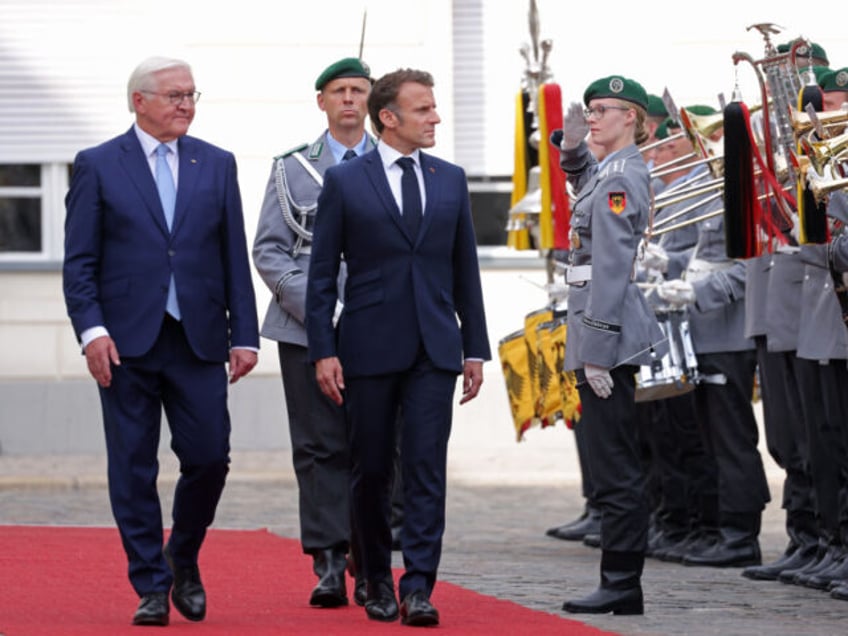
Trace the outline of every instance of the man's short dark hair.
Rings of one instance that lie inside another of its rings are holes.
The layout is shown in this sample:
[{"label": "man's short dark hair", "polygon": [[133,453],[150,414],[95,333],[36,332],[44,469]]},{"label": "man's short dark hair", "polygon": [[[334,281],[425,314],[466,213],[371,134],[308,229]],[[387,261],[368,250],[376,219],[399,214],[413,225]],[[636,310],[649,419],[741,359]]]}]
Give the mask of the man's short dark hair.
[{"label": "man's short dark hair", "polygon": [[397,97],[402,84],[410,82],[421,84],[431,88],[434,84],[433,77],[429,72],[407,68],[394,71],[384,75],[375,82],[368,99],[368,110],[370,119],[378,134],[382,133],[384,126],[379,117],[380,111],[385,108],[395,111]]}]

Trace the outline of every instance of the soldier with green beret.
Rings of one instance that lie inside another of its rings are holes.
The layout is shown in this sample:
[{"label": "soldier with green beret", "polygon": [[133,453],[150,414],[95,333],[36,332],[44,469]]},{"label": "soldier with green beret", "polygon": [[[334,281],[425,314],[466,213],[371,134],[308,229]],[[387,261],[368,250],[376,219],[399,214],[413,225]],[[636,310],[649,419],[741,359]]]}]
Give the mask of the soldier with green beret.
[{"label": "soldier with green beret", "polygon": [[[823,47],[818,43],[803,41],[798,47],[795,52],[797,66],[807,65],[820,66],[826,66],[830,64],[826,53]],[[798,40],[792,40],[792,41],[778,45],[777,48],[778,53],[786,54],[790,52],[793,44]]]},{"label": "soldier with green beret", "polygon": [[[648,137],[644,145],[650,145],[659,139],[655,135],[657,129],[668,115],[665,105],[660,97],[654,94],[648,93],[648,99],[646,125]],[[643,151],[643,157],[651,170],[655,164],[656,149],[652,148]]]},{"label": "soldier with green beret", "polygon": [[[324,396],[317,384],[313,367],[308,361],[306,332],[304,324],[306,291],[312,237],[318,197],[322,189],[324,172],[330,167],[372,150],[377,141],[365,131],[368,98],[372,82],[368,66],[361,59],[348,57],[334,62],[321,72],[315,82],[317,107],[326,114],[327,128],[311,143],[302,143],[275,158],[266,188],[253,247],[253,263],[272,294],[260,335],[277,342],[292,445],[293,463],[299,487],[300,536],[303,552],[311,556],[318,581],[310,596],[310,604],[319,607],[334,607],[348,603],[345,578],[348,553],[355,557],[355,542],[352,538],[349,498],[349,449],[343,410]],[[357,576],[354,598],[359,604],[364,603],[365,579]]]},{"label": "soldier with green beret", "polygon": [[[569,263],[565,281],[569,285],[568,340],[563,369],[577,373],[589,469],[602,513],[600,586],[585,598],[565,601],[562,610],[575,613],[641,614],[644,610],[641,583],[648,529],[648,511],[638,435],[639,419],[634,400],[636,370],[651,361],[651,350],[662,356],[668,348],[651,307],[631,275],[641,240],[647,226],[651,204],[649,171],[637,144],[645,142],[648,95],[640,83],[621,75],[611,75],[592,82],[583,94],[584,107],[573,102],[566,111],[562,130],[554,133],[551,140],[561,148],[560,164],[576,194],[571,215]],[[586,136],[603,149],[604,159],[599,163],[587,147]]]},{"label": "soldier with green beret", "polygon": [[839,110],[848,100],[848,67],[840,69],[832,70],[820,77],[818,83],[823,93],[823,107],[825,111],[832,110]]}]

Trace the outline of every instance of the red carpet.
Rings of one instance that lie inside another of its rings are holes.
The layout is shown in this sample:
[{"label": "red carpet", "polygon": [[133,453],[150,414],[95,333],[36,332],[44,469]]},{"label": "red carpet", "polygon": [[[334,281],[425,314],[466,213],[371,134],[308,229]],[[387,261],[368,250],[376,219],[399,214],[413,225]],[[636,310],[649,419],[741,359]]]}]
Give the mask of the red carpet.
[{"label": "red carpet", "polygon": [[[281,538],[266,531],[211,530],[202,551],[200,564],[209,601],[207,617],[203,623],[189,623],[171,608],[171,624],[164,633],[159,627],[131,627],[130,620],[138,601],[126,577],[126,562],[116,529],[100,528],[0,526],[0,636],[109,636],[169,633],[239,636],[257,636],[289,634],[338,635],[416,633],[398,622],[386,624],[368,620],[363,609],[351,603],[347,608],[325,610],[309,607],[308,597],[315,580],[309,560],[303,556],[298,541]],[[441,612],[442,624],[436,629],[466,636],[567,634],[585,636],[609,634],[577,622],[486,596],[440,581],[431,599]]]}]

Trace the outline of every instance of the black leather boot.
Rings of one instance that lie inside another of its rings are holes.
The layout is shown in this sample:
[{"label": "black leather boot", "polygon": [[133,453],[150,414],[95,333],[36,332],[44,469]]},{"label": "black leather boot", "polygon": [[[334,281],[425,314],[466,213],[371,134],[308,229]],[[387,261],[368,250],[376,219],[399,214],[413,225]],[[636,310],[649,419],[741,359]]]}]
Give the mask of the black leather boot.
[{"label": "black leather boot", "polygon": [[819,560],[815,567],[798,574],[793,579],[793,584],[816,588],[817,589],[826,589],[830,579],[823,583],[816,581],[819,584],[810,585],[810,578],[822,575],[826,575],[828,571],[836,567],[841,563],[844,553],[842,546],[838,544],[831,544],[828,547],[823,558]]},{"label": "black leather boot", "polygon": [[806,574],[816,569],[823,559],[827,557],[828,548],[827,544],[824,540],[820,539],[817,544],[815,555],[811,560],[795,568],[783,570],[778,576],[777,580],[783,583],[790,584],[794,584],[796,576]]},{"label": "black leather boot", "polygon": [[344,549],[329,548],[313,552],[313,571],[320,579],[311,594],[310,601],[311,605],[328,608],[343,606],[348,604],[346,588],[345,575],[347,564],[347,560]]},{"label": "black leather boot", "polygon": [[799,569],[806,566],[816,559],[818,550],[818,540],[814,533],[803,529],[799,529],[794,531],[790,530],[790,542],[782,556],[770,563],[757,566],[751,566],[742,571],[742,575],[753,580],[777,580],[781,573],[787,570]]},{"label": "black leather boot", "polygon": [[700,554],[690,554],[683,557],[682,564],[690,566],[729,567],[741,567],[761,564],[761,554],[758,540],[761,514],[757,513],[726,513],[721,516],[718,542]]},{"label": "black leather boot", "polygon": [[610,613],[618,615],[640,615],[644,613],[643,596],[640,580],[644,562],[644,554],[640,552],[614,552],[604,550],[602,554],[601,565],[601,584],[592,594],[584,598],[565,602],[562,609],[571,613],[584,613],[601,614]]}]

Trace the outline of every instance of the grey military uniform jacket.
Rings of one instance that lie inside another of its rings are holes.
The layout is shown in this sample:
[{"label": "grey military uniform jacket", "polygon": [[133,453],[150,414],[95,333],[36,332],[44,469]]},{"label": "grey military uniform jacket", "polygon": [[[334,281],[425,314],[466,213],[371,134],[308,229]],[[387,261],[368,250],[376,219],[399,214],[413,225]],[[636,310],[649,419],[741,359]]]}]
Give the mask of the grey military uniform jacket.
[{"label": "grey military uniform jacket", "polygon": [[[272,295],[260,333],[264,337],[277,341],[306,346],[307,340],[304,324],[306,291],[311,239],[303,236],[302,228],[311,236],[318,197],[322,184],[300,161],[307,163],[322,177],[325,171],[336,163],[325,137],[329,134],[326,130],[314,143],[302,146],[275,159],[265,192],[252,252],[255,266]],[[297,227],[286,220],[287,215],[297,220]],[[369,136],[369,148],[373,148],[377,142]]]},{"label": "grey military uniform jacket", "polygon": [[[806,244],[801,247],[800,257],[805,266],[800,305],[801,309],[797,353],[799,358],[824,362],[831,360],[848,360],[848,329],[843,321],[841,304],[836,294],[834,280],[829,259],[829,246],[825,244]],[[827,214],[845,224],[848,220],[848,196],[840,192],[831,194]],[[843,241],[844,232],[834,240],[838,244]]]},{"label": "grey military uniform jacket", "polygon": [[[669,258],[666,276],[669,280],[679,278],[688,264],[694,247],[698,240],[698,224],[694,223],[675,230],[662,234],[657,242],[665,251]],[[689,210],[668,223],[669,227],[692,219],[716,207],[711,201],[702,205],[698,205],[700,201],[708,200],[709,193],[688,198],[684,201],[660,207],[654,218],[655,224],[666,218],[671,217],[688,209]],[[700,182],[703,176],[709,173],[707,166],[698,166],[685,175],[671,182],[666,186],[665,191],[670,196],[675,189],[681,189]]]},{"label": "grey military uniform jacket", "polygon": [[[718,215],[698,223],[699,236],[684,278],[693,284],[696,303],[688,308],[691,340],[696,353],[702,354],[751,350],[755,347],[753,341],[745,336],[745,293],[746,265],[744,261],[727,259],[723,215]],[[722,202],[716,201],[716,205],[720,208]]]},{"label": "grey military uniform jacket", "polygon": [[564,368],[568,370],[582,369],[586,362],[605,368],[612,368],[622,364],[641,365],[650,363],[652,348],[661,356],[669,349],[655,316],[642,291],[632,279],[637,250],[647,225],[650,208],[649,172],[637,147],[631,145],[611,155],[601,169],[584,142],[578,148],[561,152],[561,165],[577,195],[572,206],[570,266],[573,273],[583,266],[590,266],[590,280],[573,282],[569,277],[567,341]]}]

